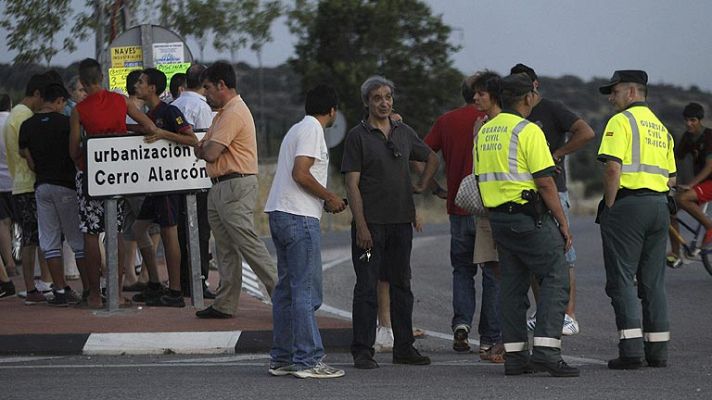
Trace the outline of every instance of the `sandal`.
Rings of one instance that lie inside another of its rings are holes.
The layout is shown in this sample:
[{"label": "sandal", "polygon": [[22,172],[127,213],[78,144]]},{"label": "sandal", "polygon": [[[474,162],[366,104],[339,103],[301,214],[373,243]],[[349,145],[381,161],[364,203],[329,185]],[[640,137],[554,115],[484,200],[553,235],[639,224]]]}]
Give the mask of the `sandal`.
[{"label": "sandal", "polygon": [[506,354],[503,344],[499,343],[491,347],[488,352],[488,361],[495,363],[500,364],[505,362]]}]

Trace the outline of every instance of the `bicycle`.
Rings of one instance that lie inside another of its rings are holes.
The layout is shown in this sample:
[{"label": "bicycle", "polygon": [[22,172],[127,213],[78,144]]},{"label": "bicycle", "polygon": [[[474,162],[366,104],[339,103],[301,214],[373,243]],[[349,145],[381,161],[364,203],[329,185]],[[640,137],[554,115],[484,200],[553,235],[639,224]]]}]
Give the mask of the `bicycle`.
[{"label": "bicycle", "polygon": [[[687,232],[684,236],[671,225],[669,230],[673,238],[677,240],[682,248],[681,258],[674,255],[668,256],[666,262],[668,266],[674,269],[680,268],[684,265],[690,264],[694,262],[701,262],[709,274],[712,275],[712,262],[709,257],[712,253],[712,249],[705,249],[701,246],[706,231],[703,225],[688,215],[689,219],[685,218],[680,218],[680,213],[684,210],[680,210],[674,217],[678,222],[681,228],[684,228]],[[702,205],[702,212],[707,214],[709,202]],[[691,235],[686,239],[686,235]]]}]

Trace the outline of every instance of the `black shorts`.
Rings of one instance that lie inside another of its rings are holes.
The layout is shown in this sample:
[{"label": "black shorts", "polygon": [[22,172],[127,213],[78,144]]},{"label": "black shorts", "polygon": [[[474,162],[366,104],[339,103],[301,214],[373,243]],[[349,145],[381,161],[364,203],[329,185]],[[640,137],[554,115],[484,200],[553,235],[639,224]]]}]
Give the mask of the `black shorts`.
[{"label": "black shorts", "polygon": [[150,195],[145,197],[143,203],[136,219],[139,220],[151,220],[161,226],[159,227],[168,227],[177,225],[179,206],[179,195]]},{"label": "black shorts", "polygon": [[5,220],[3,219],[9,218],[14,221],[16,219],[15,216],[14,208],[12,200],[12,194],[9,190],[8,192],[0,192],[0,220]]},{"label": "black shorts", "polygon": [[22,238],[21,242],[23,247],[30,246],[39,246],[39,242],[37,218],[37,209],[35,195],[36,194],[33,192],[14,195],[12,195],[12,199],[18,222],[22,231]]}]

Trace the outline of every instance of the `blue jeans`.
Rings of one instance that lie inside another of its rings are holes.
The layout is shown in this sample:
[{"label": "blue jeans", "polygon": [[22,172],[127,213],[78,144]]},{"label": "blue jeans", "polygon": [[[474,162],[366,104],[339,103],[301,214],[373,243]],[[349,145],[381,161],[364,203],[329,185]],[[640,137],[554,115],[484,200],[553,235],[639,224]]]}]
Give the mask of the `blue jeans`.
[{"label": "blue jeans", "polygon": [[[475,226],[474,217],[466,216],[450,215],[451,244],[450,251],[450,257],[453,270],[453,309],[452,330],[461,325],[470,329],[476,309],[476,299],[475,278],[477,271],[477,265],[473,263],[475,236]],[[499,292],[500,286],[491,267],[486,263],[482,269],[483,274],[482,287],[482,302],[481,313],[478,330],[482,344],[494,344],[501,341],[501,319],[499,303]]]},{"label": "blue jeans", "polygon": [[324,350],[315,315],[322,302],[322,267],[320,251],[320,228],[319,219],[275,211],[269,213],[269,225],[277,256],[278,281],[272,294],[273,312],[273,345],[270,353],[272,362],[276,364],[294,364],[301,369],[314,367],[324,356]]},{"label": "blue jeans", "polygon": [[[571,227],[571,222],[569,214],[570,207],[570,201],[568,191],[564,192],[560,192],[558,193],[561,205],[566,219],[569,223],[569,227]],[[569,267],[573,267],[575,263],[576,259],[576,253],[573,245],[565,254],[566,261]]]}]

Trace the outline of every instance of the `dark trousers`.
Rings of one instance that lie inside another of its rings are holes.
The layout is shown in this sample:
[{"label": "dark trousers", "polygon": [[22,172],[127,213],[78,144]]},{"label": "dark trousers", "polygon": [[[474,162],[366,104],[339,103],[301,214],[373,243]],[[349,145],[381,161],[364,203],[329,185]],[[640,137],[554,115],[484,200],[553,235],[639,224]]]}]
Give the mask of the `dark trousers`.
[{"label": "dark trousers", "polygon": [[[600,220],[600,224],[606,273],[606,292],[611,299],[619,332],[619,353],[620,357],[639,358],[644,354],[647,360],[667,360],[668,353],[669,327],[664,279],[665,275],[665,259],[669,221],[669,214],[666,197],[662,195],[630,196],[617,200],[612,208],[603,210]],[[634,276],[638,281],[636,287]]]},{"label": "dark trousers", "polygon": [[359,258],[366,252],[356,246],[356,232],[354,224],[351,231],[352,241],[352,259],[356,276],[353,299],[353,339],[351,350],[353,356],[363,353],[374,354],[373,347],[375,340],[377,313],[377,285],[382,268],[388,280],[390,289],[390,303],[391,321],[394,337],[394,354],[408,354],[414,342],[412,326],[413,296],[410,285],[411,272],[410,265],[410,258],[412,246],[412,228],[410,223],[402,224],[367,224],[373,240],[370,260]]},{"label": "dark trousers", "polygon": [[537,321],[534,333],[531,359],[541,362],[555,362],[561,359],[561,339],[564,311],[567,305],[569,288],[568,269],[564,254],[564,241],[554,220],[547,214],[539,227],[530,215],[492,212],[490,216],[491,225],[499,256],[502,279],[501,284],[501,304],[503,340],[507,354],[506,364],[524,364],[529,361],[526,313],[529,303],[527,295],[530,285],[531,273],[539,281],[540,293],[537,305]]},{"label": "dark trousers", "polygon": [[[210,255],[209,251],[210,229],[207,213],[207,192],[200,191],[196,195],[198,232],[198,236],[200,253],[201,273],[203,277],[203,281],[207,280],[209,272],[209,267]],[[187,241],[187,234],[188,230],[187,221],[187,209],[185,196],[180,196],[181,198],[179,209],[179,218],[177,227],[179,243],[181,251],[181,288],[184,294],[190,295],[190,280],[192,275],[190,266],[191,260],[189,252],[189,244]]]}]

